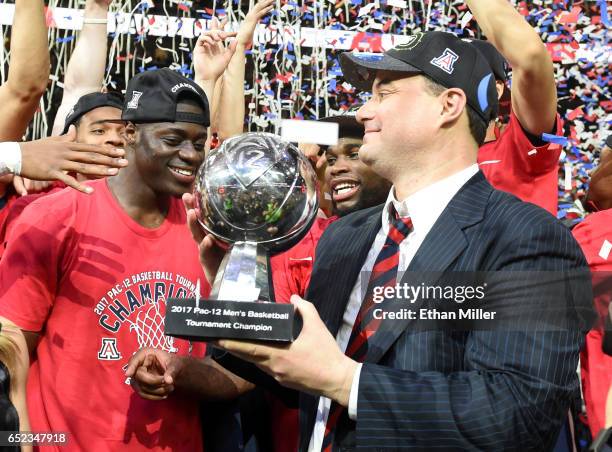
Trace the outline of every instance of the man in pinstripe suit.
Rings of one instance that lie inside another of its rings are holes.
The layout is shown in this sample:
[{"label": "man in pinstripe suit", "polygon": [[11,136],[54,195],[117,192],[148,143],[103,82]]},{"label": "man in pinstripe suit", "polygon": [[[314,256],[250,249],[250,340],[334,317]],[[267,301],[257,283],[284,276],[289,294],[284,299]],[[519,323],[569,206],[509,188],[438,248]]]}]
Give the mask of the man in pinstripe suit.
[{"label": "man in pinstripe suit", "polygon": [[[585,259],[570,233],[546,211],[492,188],[476,166],[476,156],[497,101],[493,77],[484,59],[474,48],[448,33],[426,32],[376,58],[352,53],[340,56],[344,75],[354,86],[372,90],[373,96],[356,115],[365,127],[364,143],[359,152],[360,158],[394,185],[385,204],[349,215],[332,224],[321,238],[306,301],[294,296],[292,300],[303,319],[303,329],[296,341],[285,347],[226,340],[218,341],[218,345],[272,375],[280,384],[300,390],[300,450],[549,450],[553,445],[572,398],[578,393],[577,362],[586,321],[577,312],[589,313],[588,277],[569,283],[494,286],[503,293],[489,300],[500,317],[516,315],[509,331],[494,327],[469,331],[420,328],[419,322],[407,318],[385,319],[369,329],[356,330],[355,324],[365,325],[373,315],[364,311],[373,277],[367,274],[394,258],[393,272],[408,270],[398,282],[416,285],[437,281],[423,279],[423,272],[494,272],[498,275],[537,275],[529,281],[585,269]],[[564,323],[560,328],[549,308],[557,311]],[[394,244],[397,250],[382,261],[381,256]],[[355,341],[362,336],[364,340],[355,354]],[[407,227],[400,236],[398,219]],[[545,326],[537,330],[531,320]],[[571,294],[572,299],[555,298]]]}]

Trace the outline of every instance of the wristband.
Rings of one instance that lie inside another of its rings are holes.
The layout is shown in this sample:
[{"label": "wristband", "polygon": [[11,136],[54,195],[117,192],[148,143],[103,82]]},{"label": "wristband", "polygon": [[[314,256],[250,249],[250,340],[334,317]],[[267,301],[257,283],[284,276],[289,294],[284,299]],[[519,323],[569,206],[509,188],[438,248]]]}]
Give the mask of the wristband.
[{"label": "wristband", "polygon": [[0,175],[11,173],[15,175],[20,175],[21,171],[22,157],[20,145],[16,142],[2,142],[0,145]]},{"label": "wristband", "polygon": [[105,17],[104,19],[100,18],[84,18],[83,20],[83,24],[107,24],[108,21]]}]

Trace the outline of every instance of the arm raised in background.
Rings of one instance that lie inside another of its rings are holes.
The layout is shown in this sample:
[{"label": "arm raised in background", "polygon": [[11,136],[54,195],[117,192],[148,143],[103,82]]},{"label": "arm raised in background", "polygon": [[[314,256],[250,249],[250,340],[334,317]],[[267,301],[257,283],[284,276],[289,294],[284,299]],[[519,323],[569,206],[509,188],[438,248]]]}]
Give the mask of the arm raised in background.
[{"label": "arm raised in background", "polygon": [[261,0],[248,13],[239,28],[236,40],[236,50],[231,59],[223,77],[217,113],[217,130],[220,141],[239,134],[243,132],[245,112],[244,83],[246,62],[245,51],[251,46],[256,26],[261,19],[273,9],[274,0]]},{"label": "arm raised in background", "polygon": [[522,127],[532,135],[539,136],[543,133],[550,133],[555,125],[557,98],[553,64],[550,56],[539,35],[507,0],[467,0],[465,1],[487,38],[505,58],[512,68],[512,86],[511,90],[512,108]]},{"label": "arm raised in background", "polygon": [[49,59],[47,31],[43,9],[44,4],[42,0],[16,0],[14,20],[11,32],[10,49],[10,64],[7,80],[0,88],[0,141],[17,141],[21,139],[38,106],[40,98],[46,89],[49,75]]},{"label": "arm raised in background", "polygon": [[215,17],[211,22],[211,28],[203,32],[198,39],[193,50],[193,59],[195,78],[196,83],[203,89],[208,99],[210,111],[211,123],[211,129],[216,132],[216,123],[215,119],[217,110],[216,106],[219,96],[213,95],[220,90],[216,85],[224,71],[225,71],[232,56],[236,49],[236,41],[231,42],[227,47],[224,42],[228,38],[236,36],[236,32],[225,32],[222,29],[226,21],[219,22]]},{"label": "arm raised in background", "polygon": [[[53,126],[52,135],[60,135],[63,129],[66,116],[81,96],[93,92],[99,91],[102,86],[107,56],[107,26],[106,22],[110,0],[88,0],[85,7],[84,16],[85,21],[68,64],[65,75],[62,101],[56,115]],[[93,22],[87,23],[88,19]]]}]

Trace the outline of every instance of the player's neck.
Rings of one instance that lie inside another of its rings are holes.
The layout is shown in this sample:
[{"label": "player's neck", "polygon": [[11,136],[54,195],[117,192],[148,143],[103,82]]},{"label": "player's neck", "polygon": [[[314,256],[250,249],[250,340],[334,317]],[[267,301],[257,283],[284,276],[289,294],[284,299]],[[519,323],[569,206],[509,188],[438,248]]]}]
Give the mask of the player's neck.
[{"label": "player's neck", "polygon": [[160,226],[164,221],[168,213],[170,202],[170,196],[166,195],[160,195],[156,193],[142,181],[136,182],[132,180],[128,177],[127,172],[121,172],[116,176],[108,178],[108,185],[111,192],[121,207],[131,218],[142,226],[148,228],[155,228]]}]

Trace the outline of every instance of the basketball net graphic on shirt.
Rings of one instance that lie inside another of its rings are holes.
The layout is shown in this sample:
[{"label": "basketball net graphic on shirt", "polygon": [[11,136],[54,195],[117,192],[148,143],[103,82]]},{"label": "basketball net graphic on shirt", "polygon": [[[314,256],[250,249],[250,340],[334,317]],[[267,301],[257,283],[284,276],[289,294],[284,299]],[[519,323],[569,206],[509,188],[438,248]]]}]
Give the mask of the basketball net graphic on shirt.
[{"label": "basketball net graphic on shirt", "polygon": [[178,349],[174,347],[174,338],[164,335],[165,320],[163,316],[160,312],[159,307],[160,302],[166,303],[165,297],[161,296],[157,302],[152,302],[152,300],[147,300],[150,304],[148,309],[141,309],[136,315],[136,321],[128,320],[130,327],[130,331],[136,331],[139,348],[150,347],[160,349],[170,353],[175,353]]}]

